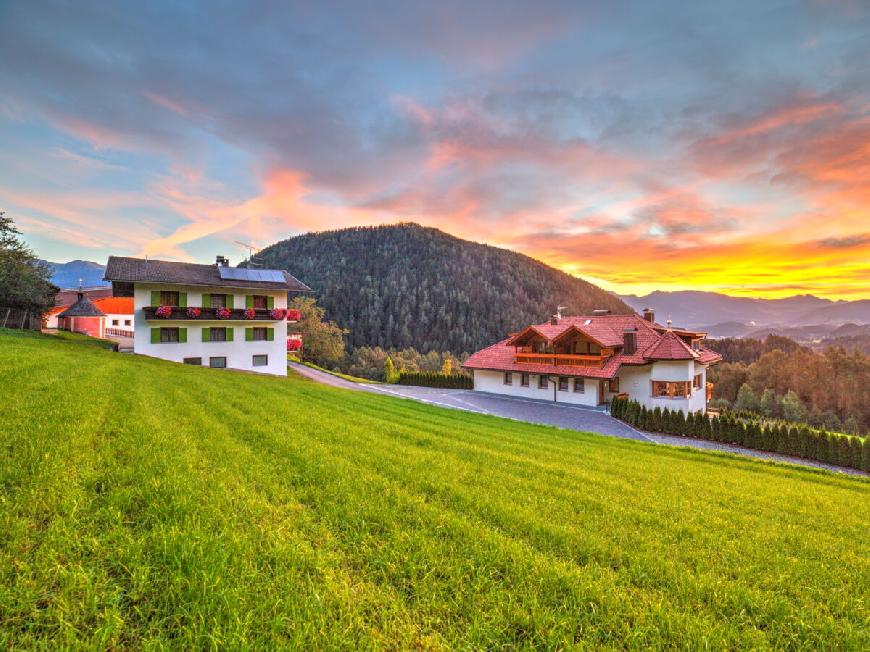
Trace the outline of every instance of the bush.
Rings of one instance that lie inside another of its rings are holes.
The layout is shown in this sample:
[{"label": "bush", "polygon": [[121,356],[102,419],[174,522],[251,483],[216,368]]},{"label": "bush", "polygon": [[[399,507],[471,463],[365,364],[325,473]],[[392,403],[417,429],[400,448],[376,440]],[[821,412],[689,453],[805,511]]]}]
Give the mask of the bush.
[{"label": "bush", "polygon": [[438,372],[415,372],[403,371],[399,373],[397,382],[401,385],[407,385],[457,389],[473,389],[473,380],[471,376],[466,374],[446,374]]},{"label": "bush", "polygon": [[726,413],[711,418],[701,412],[685,414],[681,411],[656,408],[651,410],[635,401],[617,397],[611,402],[610,411],[611,415],[631,425],[648,431],[681,436],[687,436],[740,445],[758,450],[774,452],[870,472],[870,441],[861,437],[816,430],[804,425],[789,424],[774,420],[760,418],[751,412]]}]

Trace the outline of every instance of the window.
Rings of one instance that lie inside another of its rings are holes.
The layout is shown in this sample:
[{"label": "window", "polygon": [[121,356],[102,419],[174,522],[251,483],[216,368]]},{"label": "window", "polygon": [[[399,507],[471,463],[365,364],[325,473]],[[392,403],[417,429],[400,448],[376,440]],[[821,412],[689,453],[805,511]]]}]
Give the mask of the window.
[{"label": "window", "polygon": [[227,328],[223,327],[211,327],[209,333],[211,342],[227,342]]},{"label": "window", "polygon": [[504,375],[504,379],[503,381],[505,385],[512,385],[512,373],[510,372],[505,372]]},{"label": "window", "polygon": [[692,348],[695,352],[700,350],[700,340],[696,339],[692,339]]},{"label": "window", "polygon": [[652,393],[654,397],[669,398],[686,398],[690,396],[690,383],[687,381],[652,381]]},{"label": "window", "polygon": [[202,365],[202,357],[189,357],[183,359],[183,364],[194,365]]},{"label": "window", "polygon": [[528,387],[529,383],[530,377],[528,373],[522,373],[521,376],[521,386],[524,387]]},{"label": "window", "polygon": [[548,376],[544,375],[539,375],[538,382],[538,387],[541,389],[547,389],[548,387]]},{"label": "window", "polygon": [[566,377],[559,377],[558,382],[558,391],[568,391],[569,387],[569,379]]},{"label": "window", "polygon": [[253,341],[265,341],[268,339],[267,330],[269,330],[265,327],[255,327],[252,329],[253,333]]},{"label": "window", "polygon": [[209,357],[209,366],[212,368],[226,368],[226,357]]},{"label": "window", "polygon": [[585,393],[585,380],[582,378],[576,378],[574,381],[574,393]]},{"label": "window", "polygon": [[119,320],[115,319],[113,319],[112,322],[112,326],[118,326],[119,324]]},{"label": "window", "polygon": [[261,366],[268,366],[268,355],[252,355],[252,363],[254,367]]},{"label": "window", "polygon": [[160,305],[173,306],[179,306],[179,292],[175,291],[160,291]]},{"label": "window", "polygon": [[700,389],[702,386],[702,374],[697,374],[694,376],[693,383],[693,388],[696,389]]},{"label": "window", "polygon": [[210,294],[210,306],[213,308],[222,308],[226,307],[227,301],[227,294]]},{"label": "window", "polygon": [[131,324],[131,320],[127,319],[124,320],[124,325],[126,326],[130,326]]},{"label": "window", "polygon": [[179,328],[160,328],[160,343],[175,343],[179,342]]},{"label": "window", "polygon": [[612,393],[619,393],[619,378],[614,378],[609,380],[609,391]]},{"label": "window", "polygon": [[252,298],[252,307],[255,309],[267,309],[268,305],[268,300],[266,296],[262,295],[254,295]]}]

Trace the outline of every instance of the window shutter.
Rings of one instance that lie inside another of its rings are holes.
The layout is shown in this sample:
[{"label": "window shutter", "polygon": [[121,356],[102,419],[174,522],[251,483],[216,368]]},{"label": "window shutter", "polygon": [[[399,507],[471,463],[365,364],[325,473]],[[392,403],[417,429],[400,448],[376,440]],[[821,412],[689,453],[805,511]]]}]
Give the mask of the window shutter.
[{"label": "window shutter", "polygon": [[202,342],[209,342],[210,340],[210,330],[212,330],[208,327],[204,327],[203,329],[202,327]]},{"label": "window shutter", "polygon": [[245,340],[248,341],[253,341],[253,328],[248,327],[250,328],[245,328]]},{"label": "window shutter", "polygon": [[183,328],[179,328],[179,343],[187,343],[187,329],[188,328],[184,327]]},{"label": "window shutter", "polygon": [[253,305],[254,299],[253,295],[246,295],[246,308],[253,308]]},{"label": "window shutter", "polygon": [[233,340],[234,332],[234,328],[230,327],[226,327],[226,341],[228,342],[232,342]]},{"label": "window shutter", "polygon": [[226,305],[225,307],[229,309],[233,309],[234,307],[233,303],[234,295],[232,294],[227,294],[226,297]]},{"label": "window shutter", "polygon": [[151,291],[151,306],[156,307],[160,305],[161,294],[160,291]]},{"label": "window shutter", "polygon": [[151,343],[153,344],[160,343],[160,328],[151,328]]},{"label": "window shutter", "polygon": [[270,310],[274,308],[274,297],[272,296],[268,296],[267,299],[267,308]]},{"label": "window shutter", "polygon": [[268,328],[266,329],[267,333],[267,341],[274,341],[274,328]]},{"label": "window shutter", "polygon": [[211,294],[207,293],[202,293],[201,307],[206,308],[210,308],[211,306]]},{"label": "window shutter", "polygon": [[187,306],[187,293],[185,292],[179,292],[179,307],[186,308]]}]

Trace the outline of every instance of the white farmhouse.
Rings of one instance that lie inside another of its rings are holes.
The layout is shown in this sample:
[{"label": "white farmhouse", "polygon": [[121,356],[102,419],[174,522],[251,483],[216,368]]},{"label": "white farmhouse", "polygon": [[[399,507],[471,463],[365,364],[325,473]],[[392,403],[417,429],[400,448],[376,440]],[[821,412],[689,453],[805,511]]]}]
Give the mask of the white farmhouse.
[{"label": "white farmhouse", "polygon": [[224,257],[218,256],[215,266],[114,256],[109,258],[104,279],[112,282],[114,297],[133,297],[134,353],[195,365],[237,369],[279,375],[287,374],[286,351],[287,321],[299,320],[298,312],[287,310],[288,293],[311,290],[285,271],[231,268]]},{"label": "white farmhouse", "polygon": [[475,390],[593,407],[607,405],[615,396],[624,395],[650,408],[660,407],[687,412],[705,411],[712,387],[706,380],[708,366],[717,363],[722,357],[700,344],[705,333],[663,326],[655,322],[653,312],[647,309],[643,315],[612,315],[602,310],[587,316],[564,317],[557,315],[547,323],[530,326],[493,345],[473,354],[463,366],[473,372]]}]

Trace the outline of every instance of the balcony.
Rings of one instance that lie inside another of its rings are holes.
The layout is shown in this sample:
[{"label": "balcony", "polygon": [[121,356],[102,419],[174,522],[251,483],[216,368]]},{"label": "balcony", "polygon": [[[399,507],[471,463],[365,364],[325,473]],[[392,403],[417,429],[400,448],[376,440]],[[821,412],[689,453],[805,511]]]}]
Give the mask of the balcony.
[{"label": "balcony", "polygon": [[[217,317],[216,313],[219,308],[199,308],[201,314],[197,317],[188,316],[188,307],[172,307],[170,317],[159,317],[156,313],[158,307],[142,307],[146,320],[153,321],[273,321],[282,321],[285,317],[277,318],[273,317],[270,309],[254,309],[254,317],[250,319],[245,318],[246,308],[229,309],[230,315],[223,319]],[[286,314],[287,311],[282,310],[282,314]]]},{"label": "balcony", "polygon": [[605,363],[610,356],[595,355],[561,354],[517,352],[514,360],[518,364],[536,364],[556,366],[573,366],[599,368],[603,367]]}]

